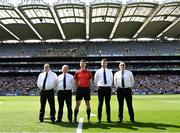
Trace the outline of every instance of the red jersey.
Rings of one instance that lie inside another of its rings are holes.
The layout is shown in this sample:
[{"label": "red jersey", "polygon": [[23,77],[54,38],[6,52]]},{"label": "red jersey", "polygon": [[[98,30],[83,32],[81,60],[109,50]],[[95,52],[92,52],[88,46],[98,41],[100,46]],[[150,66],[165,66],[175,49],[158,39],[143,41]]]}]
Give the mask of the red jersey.
[{"label": "red jersey", "polygon": [[79,87],[89,87],[90,85],[90,79],[92,79],[92,74],[89,70],[85,69],[86,70],[80,70],[76,71],[75,76],[74,74],[74,79],[75,79],[78,86]]}]

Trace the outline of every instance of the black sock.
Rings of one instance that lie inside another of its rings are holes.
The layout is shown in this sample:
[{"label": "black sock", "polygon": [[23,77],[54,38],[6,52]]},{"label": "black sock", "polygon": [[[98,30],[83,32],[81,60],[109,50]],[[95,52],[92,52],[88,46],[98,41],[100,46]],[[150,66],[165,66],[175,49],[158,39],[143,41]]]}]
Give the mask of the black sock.
[{"label": "black sock", "polygon": [[74,119],[77,120],[77,117],[79,110],[75,109],[74,112]]},{"label": "black sock", "polygon": [[92,110],[88,109],[85,111],[87,112],[87,116],[88,120],[90,119],[90,115],[91,111]]}]

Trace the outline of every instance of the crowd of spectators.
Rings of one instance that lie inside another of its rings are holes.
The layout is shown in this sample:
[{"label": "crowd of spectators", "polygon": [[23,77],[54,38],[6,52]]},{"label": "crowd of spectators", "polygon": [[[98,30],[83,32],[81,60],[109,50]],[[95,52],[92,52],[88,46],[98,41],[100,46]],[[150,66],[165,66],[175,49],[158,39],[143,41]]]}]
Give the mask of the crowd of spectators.
[{"label": "crowd of spectators", "polygon": [[87,51],[86,53],[85,49],[71,48],[46,48],[44,49],[40,49],[36,54],[36,56],[87,56]]},{"label": "crowd of spectators", "polygon": [[27,95],[29,91],[37,91],[37,84],[36,86],[37,77],[35,76],[2,76],[4,77],[0,77],[0,95]]},{"label": "crowd of spectators", "polygon": [[[135,83],[133,88],[133,93],[136,94],[171,94],[180,93],[180,79],[179,75],[154,75],[148,74],[150,75],[135,75]],[[37,87],[36,83],[37,79],[37,76],[6,76],[4,77],[0,77],[0,95],[28,95],[33,92],[34,96],[36,94],[38,94],[39,90]],[[93,84],[91,88],[93,93],[96,89],[95,85]],[[116,90],[113,85],[113,89],[112,93],[116,94]]]},{"label": "crowd of spectators", "polygon": [[133,89],[134,93],[147,94],[155,94],[153,93],[160,94],[177,93],[180,93],[180,76],[178,75],[138,75],[136,76],[135,77],[135,84]]},{"label": "crowd of spectators", "polygon": [[[180,68],[180,65],[168,64],[164,65],[166,64],[128,64],[127,67],[127,69],[131,70],[142,69],[163,69],[163,70],[167,69]],[[22,71],[22,70],[27,71],[36,70],[36,71],[40,70],[41,72],[43,64],[42,66],[33,65],[35,66],[14,66],[10,65],[12,66],[0,66],[0,71],[5,71],[7,70],[11,72]],[[91,64],[93,65],[88,65],[87,68],[92,70],[93,69],[98,69],[100,68],[100,64],[99,66],[97,65]],[[57,70],[61,69],[61,65],[51,65],[51,69],[55,71],[59,71]],[[117,71],[118,67],[118,63],[116,64],[111,64],[109,67],[109,68],[114,70]],[[75,70],[79,69],[79,64],[75,64],[77,65],[71,65],[70,64],[69,69]]]}]

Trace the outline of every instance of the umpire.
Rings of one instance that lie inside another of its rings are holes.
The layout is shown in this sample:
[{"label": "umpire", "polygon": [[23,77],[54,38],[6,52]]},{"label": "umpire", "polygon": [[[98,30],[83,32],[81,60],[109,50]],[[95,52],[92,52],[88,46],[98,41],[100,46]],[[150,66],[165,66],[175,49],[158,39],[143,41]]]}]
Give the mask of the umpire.
[{"label": "umpire", "polygon": [[120,70],[114,74],[114,84],[117,89],[117,96],[119,105],[118,122],[120,122],[121,123],[123,119],[123,112],[124,98],[125,98],[127,105],[130,118],[131,123],[134,123],[135,122],[134,117],[134,113],[132,103],[132,91],[131,89],[134,83],[134,79],[133,74],[132,72],[125,69],[126,67],[125,63],[123,62],[122,61],[119,65]]},{"label": "umpire", "polygon": [[57,87],[58,93],[58,101],[59,105],[58,118],[56,122],[62,122],[62,118],[63,112],[64,102],[66,102],[68,113],[68,117],[69,123],[73,124],[72,123],[72,91],[74,87],[74,79],[73,75],[69,74],[68,71],[68,67],[67,65],[63,65],[62,67],[62,71],[63,73],[58,76]]},{"label": "umpire", "polygon": [[41,105],[40,109],[39,118],[40,122],[43,122],[44,121],[44,117],[45,111],[46,101],[48,100],[50,108],[50,118],[52,122],[55,122],[55,105],[54,94],[55,82],[57,78],[57,75],[53,72],[50,70],[50,68],[49,64],[45,64],[44,67],[44,72],[40,73],[38,77],[37,84],[38,88],[41,90],[40,93],[40,101]]},{"label": "umpire", "polygon": [[108,63],[106,59],[102,59],[101,61],[101,65],[102,67],[98,70],[96,72],[94,77],[94,81],[96,85],[98,88],[98,99],[99,103],[98,104],[98,122],[101,123],[102,112],[102,108],[104,99],[105,99],[106,109],[107,118],[107,122],[111,123],[110,110],[110,106],[111,92],[111,88],[113,81],[113,74],[111,70],[107,68]]}]

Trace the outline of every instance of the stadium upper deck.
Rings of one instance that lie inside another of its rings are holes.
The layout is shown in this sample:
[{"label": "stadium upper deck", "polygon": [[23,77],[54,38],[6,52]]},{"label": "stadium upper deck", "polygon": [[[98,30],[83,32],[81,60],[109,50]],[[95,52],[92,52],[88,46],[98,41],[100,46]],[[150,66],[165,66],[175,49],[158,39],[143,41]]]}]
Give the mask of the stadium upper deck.
[{"label": "stadium upper deck", "polygon": [[85,5],[85,4],[77,0],[60,0],[52,6],[46,3],[41,0],[24,0],[17,6],[13,6],[12,4],[8,4],[5,0],[1,0],[0,7],[0,41],[11,40],[15,40],[22,41],[31,39],[44,40],[55,39],[64,40],[79,39],[88,40],[100,38],[111,40],[119,38],[137,39],[142,38],[150,38],[154,39],[171,38],[179,39],[180,35],[180,0],[165,3],[161,4],[150,2],[131,2],[124,4],[114,0],[98,0],[93,2],[89,5]]},{"label": "stadium upper deck", "polygon": [[85,42],[77,43],[79,42],[55,43],[44,43],[46,42],[38,43],[24,43],[8,44],[2,43],[4,44],[0,44],[0,58],[13,58],[18,57],[16,58],[25,57],[65,57],[111,57],[115,57],[144,56],[175,56],[180,57],[180,41],[164,42],[154,42],[156,41],[148,42],[113,42],[109,41],[111,42]]}]

